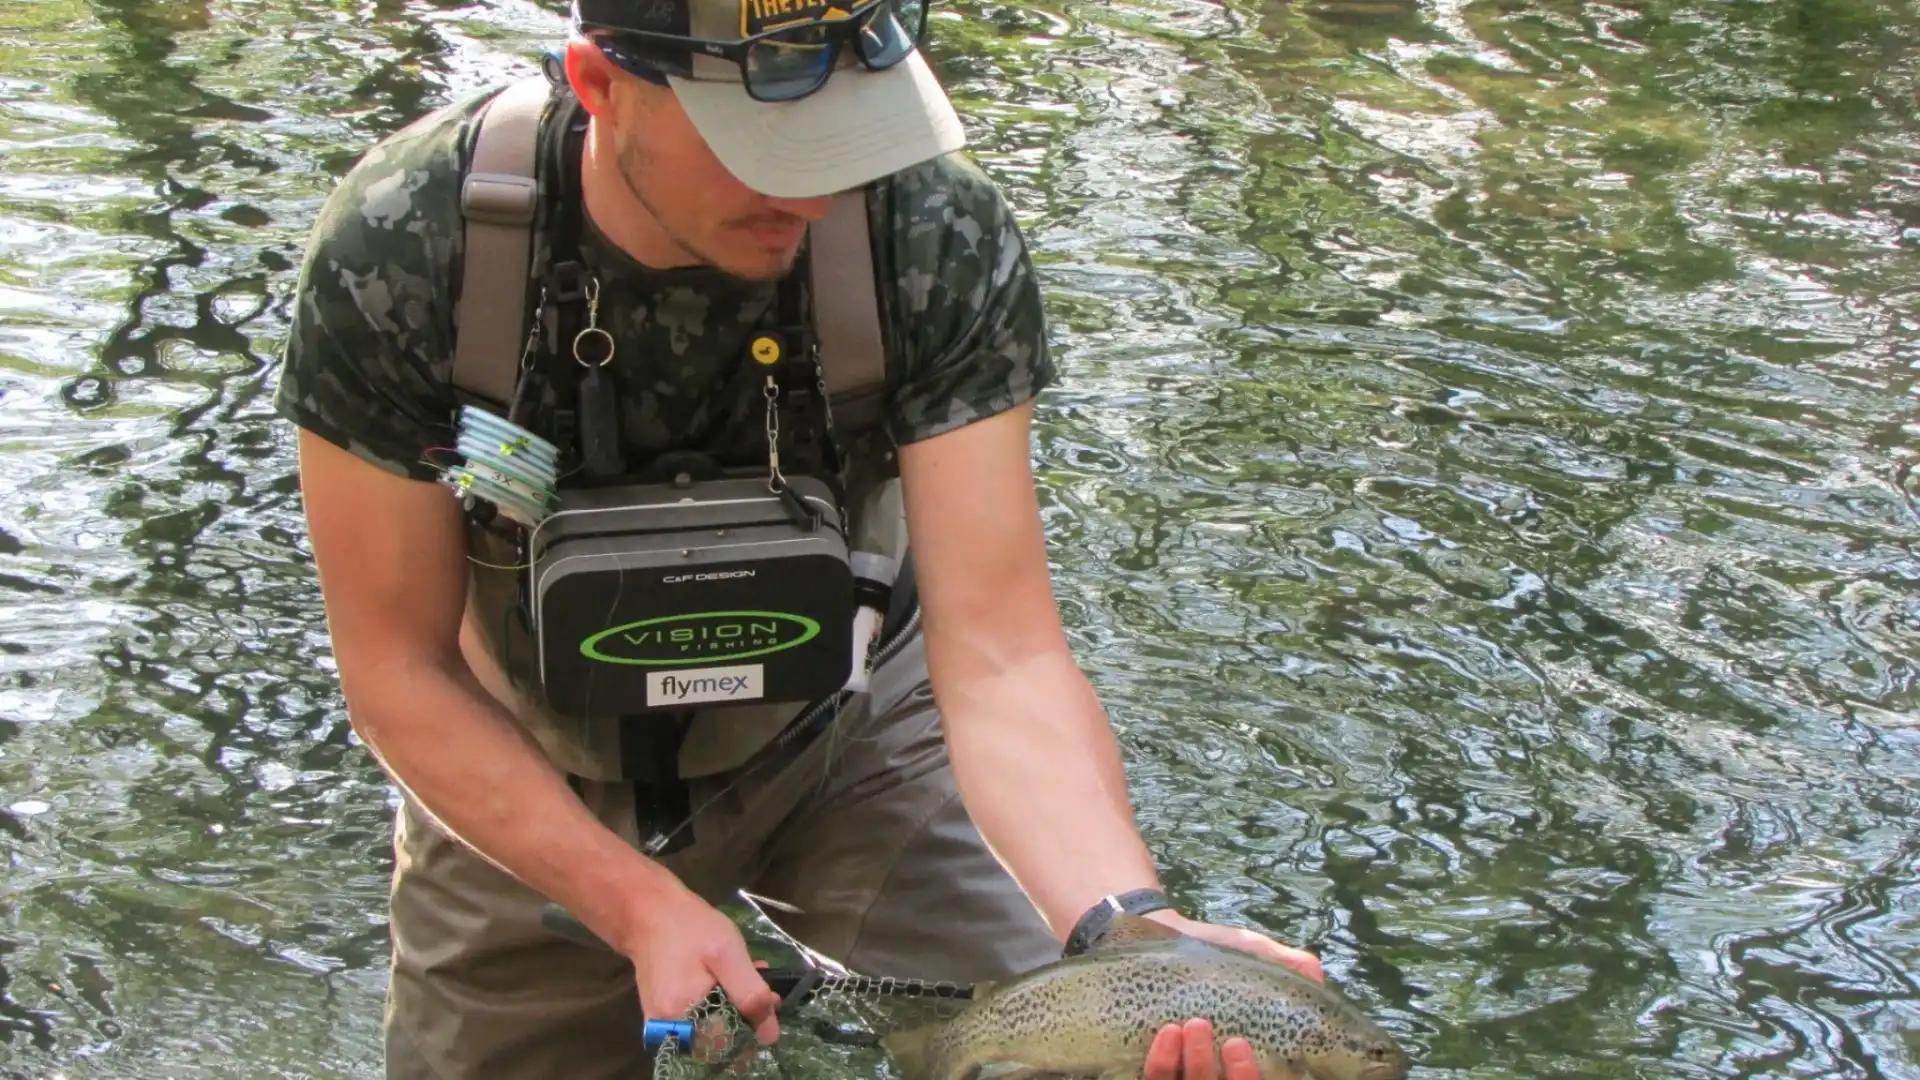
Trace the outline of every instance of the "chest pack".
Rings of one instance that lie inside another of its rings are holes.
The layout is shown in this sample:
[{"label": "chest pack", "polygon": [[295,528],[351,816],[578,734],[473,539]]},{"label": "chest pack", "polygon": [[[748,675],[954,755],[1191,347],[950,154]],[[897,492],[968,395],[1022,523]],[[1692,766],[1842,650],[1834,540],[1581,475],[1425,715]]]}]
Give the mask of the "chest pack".
[{"label": "chest pack", "polygon": [[[578,429],[547,438],[521,426],[543,311],[552,312],[553,266],[541,266],[533,239],[555,192],[542,188],[539,168],[543,121],[555,100],[551,73],[512,84],[481,108],[462,191],[466,246],[451,376],[461,403],[460,463],[442,474],[473,514],[508,519],[519,540],[522,608],[536,642],[539,691],[552,711],[586,721],[732,704],[808,703],[864,688],[905,547],[896,504],[848,508],[836,468],[837,447],[812,446],[816,429],[827,437],[876,429],[886,396],[885,356],[864,189],[838,195],[828,216],[810,228],[804,250],[804,289],[783,282],[774,326],[753,336],[745,367],[767,396],[767,460],[751,469],[655,462],[631,471],[620,457],[614,390],[606,384],[614,339],[597,326],[597,283],[587,285],[587,322],[545,331],[569,379]],[[561,192],[562,214],[578,212],[578,199]],[[802,447],[782,469],[782,448]]]}]

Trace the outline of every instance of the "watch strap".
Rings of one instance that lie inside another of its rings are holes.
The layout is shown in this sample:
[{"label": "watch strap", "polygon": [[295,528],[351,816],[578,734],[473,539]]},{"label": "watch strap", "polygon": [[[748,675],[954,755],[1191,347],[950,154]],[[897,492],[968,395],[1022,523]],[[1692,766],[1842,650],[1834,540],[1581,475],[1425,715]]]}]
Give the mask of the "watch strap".
[{"label": "watch strap", "polygon": [[1142,888],[1118,894],[1109,894],[1086,911],[1075,924],[1065,942],[1063,957],[1072,957],[1086,952],[1106,934],[1115,916],[1122,913],[1135,916],[1158,910],[1169,910],[1173,906],[1164,891],[1154,888]]}]

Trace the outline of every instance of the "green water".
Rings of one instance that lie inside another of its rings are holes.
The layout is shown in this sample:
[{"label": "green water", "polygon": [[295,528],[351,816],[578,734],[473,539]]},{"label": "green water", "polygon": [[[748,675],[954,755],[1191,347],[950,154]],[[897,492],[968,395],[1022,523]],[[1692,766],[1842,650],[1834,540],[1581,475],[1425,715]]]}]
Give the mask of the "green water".
[{"label": "green water", "polygon": [[[1910,473],[1920,445],[1920,14],[1900,0],[1132,2],[963,3],[946,7],[930,50],[1038,250],[1065,381],[1046,398],[1036,450],[1061,605],[1080,655],[1120,725],[1150,840],[1186,904],[1317,949],[1333,976],[1417,1054],[1421,1077],[1920,1077],[1920,483]],[[452,95],[527,66],[559,26],[558,5],[413,0],[0,0],[0,1041],[0,1077],[377,1077],[388,788],[350,734],[336,688],[297,500],[290,435],[268,409],[303,230],[331,184],[369,141]]]}]

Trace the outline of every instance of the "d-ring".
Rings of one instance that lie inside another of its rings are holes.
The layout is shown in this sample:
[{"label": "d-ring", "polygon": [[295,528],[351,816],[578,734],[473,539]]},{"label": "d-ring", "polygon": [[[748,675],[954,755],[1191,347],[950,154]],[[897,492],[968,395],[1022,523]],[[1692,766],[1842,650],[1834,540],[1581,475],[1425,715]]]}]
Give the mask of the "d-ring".
[{"label": "d-ring", "polygon": [[[604,366],[612,359],[615,352],[616,344],[612,336],[605,330],[596,326],[590,326],[581,330],[574,339],[572,348],[575,359],[584,367]],[[596,364],[587,360],[582,354],[582,344],[591,335],[597,335],[606,342],[606,356]]]}]

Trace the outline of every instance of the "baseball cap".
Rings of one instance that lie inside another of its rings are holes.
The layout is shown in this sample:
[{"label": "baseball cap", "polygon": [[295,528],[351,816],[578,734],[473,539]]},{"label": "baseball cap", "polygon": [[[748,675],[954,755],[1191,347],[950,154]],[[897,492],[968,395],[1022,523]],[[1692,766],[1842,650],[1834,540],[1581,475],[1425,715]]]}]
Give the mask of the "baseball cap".
[{"label": "baseball cap", "polygon": [[769,196],[802,198],[829,195],[848,190],[966,146],[964,128],[917,46],[898,62],[875,71],[866,65],[852,41],[842,43],[835,66],[816,90],[791,100],[759,100],[747,90],[741,62],[692,43],[665,43],[645,35],[669,35],[726,45],[770,31],[800,35],[852,17],[890,18],[887,10],[923,12],[927,0],[573,0],[574,26],[609,49],[639,60],[664,75],[697,130],[721,162],[746,185]]}]

